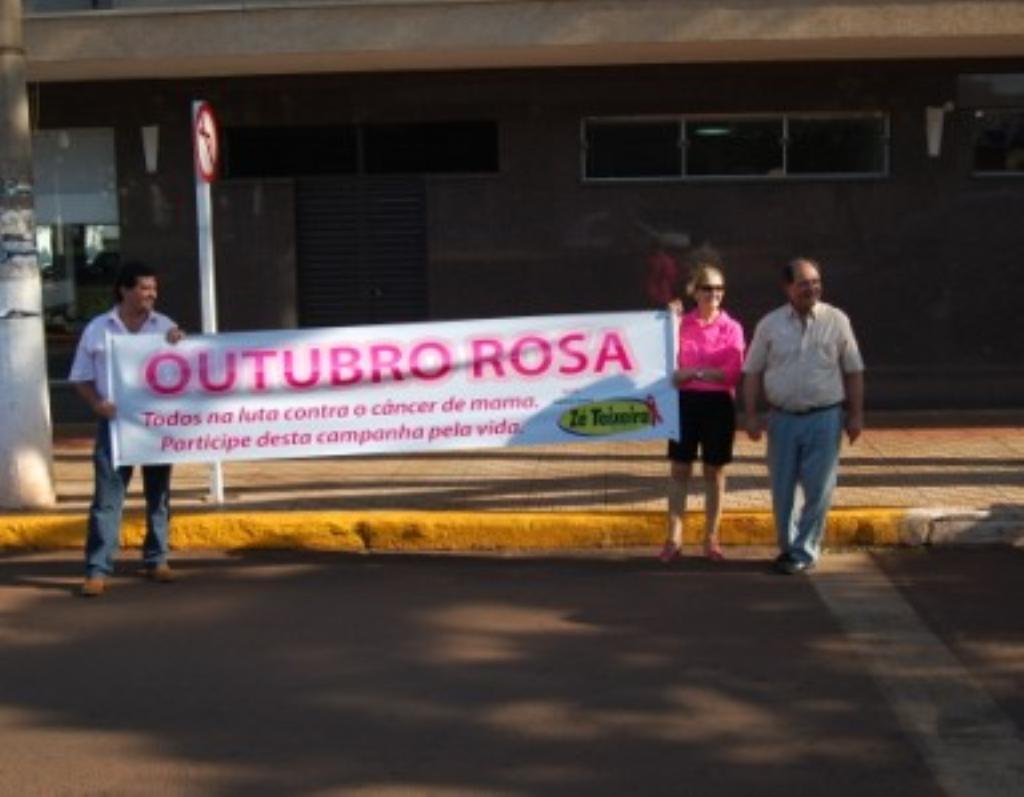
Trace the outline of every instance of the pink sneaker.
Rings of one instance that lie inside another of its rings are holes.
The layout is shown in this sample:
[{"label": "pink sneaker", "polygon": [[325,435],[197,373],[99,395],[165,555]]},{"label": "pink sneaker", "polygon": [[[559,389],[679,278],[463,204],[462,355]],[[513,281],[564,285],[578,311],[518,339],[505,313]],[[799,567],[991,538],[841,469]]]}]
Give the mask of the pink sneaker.
[{"label": "pink sneaker", "polygon": [[668,564],[676,560],[681,558],[681,553],[680,546],[671,540],[666,542],[658,555],[658,559],[664,564]]},{"label": "pink sneaker", "polygon": [[714,561],[723,561],[725,558],[718,544],[714,543],[705,547],[705,554],[708,559]]}]

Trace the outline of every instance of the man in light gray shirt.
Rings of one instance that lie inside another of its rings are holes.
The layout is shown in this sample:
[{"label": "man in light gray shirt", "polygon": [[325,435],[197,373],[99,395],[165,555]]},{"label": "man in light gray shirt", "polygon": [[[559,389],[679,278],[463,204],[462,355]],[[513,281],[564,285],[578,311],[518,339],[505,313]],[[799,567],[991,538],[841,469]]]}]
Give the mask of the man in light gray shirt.
[{"label": "man in light gray shirt", "polygon": [[[774,566],[781,573],[796,574],[813,568],[819,555],[827,515],[835,485],[843,426],[852,445],[863,429],[864,364],[848,317],[839,309],[821,301],[820,267],[812,260],[799,257],[786,265],[783,274],[788,303],[765,316],[757,325],[744,366],[743,396],[747,434],[754,441],[761,439],[762,424],[756,410],[762,382],[770,410],[768,421],[768,463],[771,480],[772,502],[780,554]],[[803,505],[797,518],[794,507],[798,485],[803,492]]]}]

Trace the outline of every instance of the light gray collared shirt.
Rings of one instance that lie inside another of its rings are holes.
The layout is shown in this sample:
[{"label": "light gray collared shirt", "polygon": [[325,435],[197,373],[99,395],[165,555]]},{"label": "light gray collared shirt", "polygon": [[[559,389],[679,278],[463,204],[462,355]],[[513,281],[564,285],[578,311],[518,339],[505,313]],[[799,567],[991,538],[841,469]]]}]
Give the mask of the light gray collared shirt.
[{"label": "light gray collared shirt", "polygon": [[864,364],[849,319],[842,310],[823,302],[817,302],[807,318],[805,324],[789,303],[769,313],[758,323],[743,368],[745,374],[763,373],[766,398],[772,406],[791,412],[799,412],[840,403],[845,397],[843,374],[864,371]]}]

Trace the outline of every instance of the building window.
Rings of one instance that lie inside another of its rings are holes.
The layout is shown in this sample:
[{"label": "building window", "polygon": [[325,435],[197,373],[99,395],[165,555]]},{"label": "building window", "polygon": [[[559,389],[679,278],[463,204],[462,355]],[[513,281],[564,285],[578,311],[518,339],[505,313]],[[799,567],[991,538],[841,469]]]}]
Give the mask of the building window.
[{"label": "building window", "polygon": [[120,236],[113,129],[37,130],[33,135],[33,162],[35,190],[37,255],[41,274],[48,357],[51,377],[65,379],[78,334],[88,320],[112,305],[111,286],[120,262]]},{"label": "building window", "polygon": [[35,178],[36,229],[37,249],[44,290],[44,309],[50,329],[79,326],[97,313],[110,308],[110,282],[116,272],[119,255],[119,236],[114,137],[113,129],[68,129],[36,132],[33,136],[33,166]]},{"label": "building window", "polygon": [[982,110],[974,110],[973,155],[973,172],[979,175],[1024,175],[1024,109],[1012,109]]},{"label": "building window", "polygon": [[978,109],[1017,108],[1024,106],[1024,73],[969,73],[958,75],[955,105],[960,108]]},{"label": "building window", "polygon": [[887,119],[881,115],[869,116],[833,117],[792,117],[788,118],[787,143],[787,173],[794,175],[881,175],[887,171]]},{"label": "building window", "polygon": [[888,117],[881,113],[851,113],[847,114],[775,114],[745,116],[590,118],[582,122],[583,170],[584,180],[691,179],[843,177],[884,176],[888,170]]},{"label": "building window", "polygon": [[356,128],[349,126],[310,126],[272,127],[233,127],[225,130],[224,163],[224,176],[228,178],[270,178],[330,174],[345,175],[355,173],[357,162]]},{"label": "building window", "polygon": [[114,0],[25,0],[24,9],[26,14],[77,11],[88,11],[113,8]]},{"label": "building window", "polygon": [[112,286],[120,264],[120,234],[119,225],[68,223],[37,224],[36,235],[38,256],[43,286],[43,301],[47,326],[50,331],[58,333],[80,327],[92,317],[109,309],[112,303]]},{"label": "building window", "polygon": [[678,120],[661,121],[651,120],[642,122],[609,120],[592,120],[585,127],[585,172],[588,177],[596,179],[619,178],[654,178],[677,177],[682,174],[682,159],[681,138]]},{"label": "building window", "polygon": [[685,121],[686,163],[686,174],[699,177],[716,176],[728,177],[743,176],[781,176],[783,172],[783,119],[762,118],[734,119],[710,119]]},{"label": "building window", "polygon": [[498,131],[496,122],[457,122],[367,125],[361,129],[364,143],[363,167],[366,174],[458,174],[491,173],[498,171]]},{"label": "building window", "polygon": [[452,121],[424,123],[304,127],[276,127],[228,128],[225,132],[225,178],[262,178],[323,175],[386,174],[461,174],[494,173],[499,169],[498,124],[493,121]]}]

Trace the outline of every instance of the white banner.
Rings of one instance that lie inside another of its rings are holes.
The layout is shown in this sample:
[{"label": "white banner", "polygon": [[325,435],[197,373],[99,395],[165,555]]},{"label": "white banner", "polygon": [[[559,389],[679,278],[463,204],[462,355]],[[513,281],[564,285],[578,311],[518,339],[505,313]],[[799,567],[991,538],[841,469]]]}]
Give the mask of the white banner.
[{"label": "white banner", "polygon": [[235,333],[190,337],[172,347],[160,336],[119,335],[110,337],[112,397],[119,411],[112,427],[114,460],[120,464],[306,457],[490,447],[609,439],[626,440],[678,438],[678,395],[673,386],[675,320],[662,311],[554,316],[382,326]]}]

